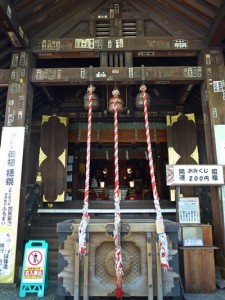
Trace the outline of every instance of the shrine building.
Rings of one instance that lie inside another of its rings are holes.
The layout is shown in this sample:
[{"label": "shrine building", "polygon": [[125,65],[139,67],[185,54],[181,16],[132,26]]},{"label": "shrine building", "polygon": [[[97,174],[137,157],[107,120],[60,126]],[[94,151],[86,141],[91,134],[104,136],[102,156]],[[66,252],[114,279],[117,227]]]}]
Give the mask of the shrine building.
[{"label": "shrine building", "polygon": [[[216,266],[225,280],[225,72],[224,68],[225,48],[225,0],[116,0],[72,1],[2,0],[0,4],[0,130],[1,139],[0,164],[0,284],[13,284],[21,280],[21,271],[31,285],[36,275],[23,272],[24,247],[28,241],[46,241],[48,245],[48,259],[47,266],[48,278],[57,282],[57,292],[59,297],[88,300],[94,297],[125,299],[131,297],[151,300],[181,297],[183,292],[198,293],[212,293],[216,287]],[[38,257],[35,252],[35,261],[40,262]],[[31,269],[35,272],[35,263]]]}]

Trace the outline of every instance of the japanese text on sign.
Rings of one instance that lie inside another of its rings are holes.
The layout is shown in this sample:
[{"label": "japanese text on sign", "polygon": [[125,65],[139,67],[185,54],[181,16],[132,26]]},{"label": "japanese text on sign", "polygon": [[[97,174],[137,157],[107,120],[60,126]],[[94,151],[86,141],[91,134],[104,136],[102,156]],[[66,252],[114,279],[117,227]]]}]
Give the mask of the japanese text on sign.
[{"label": "japanese text on sign", "polygon": [[200,213],[199,202],[199,198],[195,197],[191,197],[187,198],[180,198],[179,201],[179,222],[182,223],[200,223]]},{"label": "japanese text on sign", "polygon": [[25,127],[4,127],[3,130],[1,144],[1,154],[0,158],[1,162],[0,175],[0,231],[1,238],[0,247],[0,283],[11,283],[14,281],[15,263],[18,216],[19,208],[20,188],[22,164],[23,152],[23,146]]},{"label": "japanese text on sign", "polygon": [[223,168],[222,166],[214,165],[177,165],[171,166],[173,165],[167,165],[166,170],[167,168],[167,185],[224,185]]}]

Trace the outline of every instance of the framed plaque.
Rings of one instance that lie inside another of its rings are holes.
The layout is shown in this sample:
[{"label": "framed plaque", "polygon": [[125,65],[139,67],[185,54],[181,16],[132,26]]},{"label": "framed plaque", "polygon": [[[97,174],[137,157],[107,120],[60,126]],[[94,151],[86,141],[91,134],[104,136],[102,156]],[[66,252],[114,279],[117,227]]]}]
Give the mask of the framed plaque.
[{"label": "framed plaque", "polygon": [[200,224],[201,222],[200,217],[200,213],[199,198],[197,197],[185,197],[179,199],[179,223],[182,224],[188,224],[195,223]]}]

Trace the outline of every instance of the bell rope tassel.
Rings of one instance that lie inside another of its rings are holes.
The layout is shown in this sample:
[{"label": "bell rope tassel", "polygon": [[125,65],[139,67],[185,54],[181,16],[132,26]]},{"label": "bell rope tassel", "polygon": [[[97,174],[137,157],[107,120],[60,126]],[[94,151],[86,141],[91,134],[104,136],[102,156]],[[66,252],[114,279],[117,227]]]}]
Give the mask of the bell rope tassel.
[{"label": "bell rope tassel", "polygon": [[120,227],[121,223],[120,212],[119,186],[119,174],[118,151],[118,112],[117,101],[119,93],[118,89],[114,89],[112,93],[113,94],[114,104],[114,160],[115,176],[114,199],[115,209],[114,230],[113,235],[114,233],[115,255],[115,260],[116,282],[116,287],[115,294],[117,299],[122,299],[123,292],[122,287],[122,278],[123,274],[122,265],[123,267],[122,260],[122,254],[120,242]]},{"label": "bell rope tassel", "polygon": [[147,89],[145,85],[141,85],[140,90],[142,93],[143,98],[144,102],[144,110],[145,126],[146,132],[147,146],[148,154],[149,166],[151,182],[155,208],[156,212],[156,230],[158,239],[160,259],[161,265],[165,270],[169,270],[168,255],[168,244],[164,226],[163,219],[160,206],[159,197],[156,184],[153,161],[151,145],[151,140],[149,126],[148,117],[148,113],[147,98],[146,91]]},{"label": "bell rope tassel", "polygon": [[92,92],[93,94],[95,88],[91,85],[88,88],[88,96],[89,94],[88,103],[88,121],[87,142],[86,163],[85,188],[84,195],[83,213],[81,221],[79,225],[78,231],[79,239],[79,254],[81,255],[85,255],[87,247],[86,246],[87,241],[86,240],[87,231],[87,227],[89,223],[89,219],[90,219],[88,212],[89,198],[89,188],[90,168],[90,153],[91,141],[92,121]]}]

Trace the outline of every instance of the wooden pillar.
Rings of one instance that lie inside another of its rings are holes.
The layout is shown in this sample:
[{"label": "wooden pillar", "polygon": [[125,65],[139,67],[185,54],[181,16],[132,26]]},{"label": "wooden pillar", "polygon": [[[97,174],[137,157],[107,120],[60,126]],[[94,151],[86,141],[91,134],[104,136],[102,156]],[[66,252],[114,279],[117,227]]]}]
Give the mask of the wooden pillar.
[{"label": "wooden pillar", "polygon": [[[215,126],[225,124],[225,91],[224,93],[225,85],[224,62],[222,49],[218,48],[209,48],[202,51],[199,58],[199,63],[202,64],[205,70],[205,78],[201,88],[202,103],[203,111],[204,127],[206,144],[206,148],[208,164],[218,164],[218,159],[216,155],[216,149]],[[211,200],[213,215],[213,220],[214,238],[216,246],[218,246],[223,255],[225,254],[224,222],[223,224],[224,215],[221,194],[221,187],[211,187]]]},{"label": "wooden pillar", "polygon": [[[0,283],[12,283],[16,281],[19,275],[17,267],[22,265],[24,234],[24,222],[26,199],[27,173],[28,159],[29,137],[32,112],[32,103],[33,101],[32,88],[29,81],[30,73],[30,67],[32,67],[32,55],[27,51],[13,51],[11,64],[6,107],[5,120],[3,131],[1,146],[1,150],[0,165],[1,163],[0,178],[1,183],[0,192],[0,223],[1,241],[4,245],[4,253],[8,253],[6,266],[0,266],[2,271],[0,275]],[[9,247],[9,252],[6,251]]]}]

